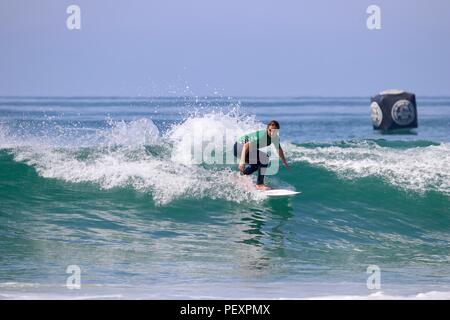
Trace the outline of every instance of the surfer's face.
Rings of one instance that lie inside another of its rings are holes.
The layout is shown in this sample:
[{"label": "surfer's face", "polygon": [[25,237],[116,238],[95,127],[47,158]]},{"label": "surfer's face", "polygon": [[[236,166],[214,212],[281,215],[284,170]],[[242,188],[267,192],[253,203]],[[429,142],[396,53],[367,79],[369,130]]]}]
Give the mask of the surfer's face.
[{"label": "surfer's face", "polygon": [[278,130],[275,125],[270,125],[267,130],[268,134],[270,137],[274,137],[278,132],[279,128]]}]

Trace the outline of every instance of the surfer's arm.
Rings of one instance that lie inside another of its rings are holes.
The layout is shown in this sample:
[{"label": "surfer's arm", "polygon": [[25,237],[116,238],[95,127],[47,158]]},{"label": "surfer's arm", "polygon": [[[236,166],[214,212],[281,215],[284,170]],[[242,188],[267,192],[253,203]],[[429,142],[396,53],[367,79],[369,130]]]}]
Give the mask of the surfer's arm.
[{"label": "surfer's arm", "polygon": [[249,149],[250,142],[248,142],[244,144],[242,150],[239,164],[239,168],[241,172],[244,170],[245,164],[245,159]]},{"label": "surfer's arm", "polygon": [[278,150],[278,154],[282,162],[285,167],[288,167],[288,164],[284,154],[284,152],[281,146],[279,146]]}]

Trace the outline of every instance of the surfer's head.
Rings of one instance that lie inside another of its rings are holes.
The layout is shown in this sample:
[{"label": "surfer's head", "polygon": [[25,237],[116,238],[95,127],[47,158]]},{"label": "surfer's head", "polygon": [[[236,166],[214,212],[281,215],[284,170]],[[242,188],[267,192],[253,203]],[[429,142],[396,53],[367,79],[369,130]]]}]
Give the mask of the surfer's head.
[{"label": "surfer's head", "polygon": [[278,131],[280,128],[279,122],[275,120],[271,120],[267,125],[267,134],[271,137],[275,135]]}]

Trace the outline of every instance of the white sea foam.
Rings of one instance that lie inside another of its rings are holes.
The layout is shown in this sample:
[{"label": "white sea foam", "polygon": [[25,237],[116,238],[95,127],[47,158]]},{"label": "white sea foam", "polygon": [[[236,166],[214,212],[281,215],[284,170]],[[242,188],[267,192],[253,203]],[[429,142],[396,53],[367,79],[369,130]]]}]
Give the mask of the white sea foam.
[{"label": "white sea foam", "polygon": [[[213,150],[218,150],[221,158],[225,152],[230,151],[236,138],[247,132],[258,129],[261,125],[255,121],[253,117],[238,117],[238,116],[220,113],[210,113],[199,117],[191,117],[182,123],[175,126],[169,130],[165,136],[169,142],[173,144],[172,157],[173,161],[185,164],[189,164],[198,163],[198,160],[208,163],[214,162],[216,154],[209,151]],[[200,158],[193,156],[196,154],[191,150],[195,148],[198,150],[203,151]]]},{"label": "white sea foam", "polygon": [[380,146],[374,143],[360,142],[345,146],[329,146],[312,148],[290,145],[287,149],[293,161],[301,161],[333,171],[343,178],[352,179],[371,176],[378,177],[399,188],[420,192],[424,192],[432,190],[450,195],[450,144],[446,143],[438,145],[400,149]]},{"label": "white sea foam", "polygon": [[194,299],[274,299],[281,300],[285,299],[318,300],[450,300],[450,292],[447,285],[418,287],[405,285],[394,285],[387,289],[374,292],[370,292],[358,283],[299,283],[292,281],[290,282],[241,282],[237,285],[233,283],[161,283],[150,286],[119,285],[84,285],[80,291],[68,290],[62,285],[51,285],[19,283],[11,284],[0,284],[0,299],[25,299],[29,300],[38,299],[71,299],[75,300],[84,299]]},{"label": "white sea foam", "polygon": [[309,300],[450,300],[450,292],[442,291],[432,291],[414,294],[407,294],[403,295],[399,294],[388,294],[381,291],[379,291],[374,293],[366,295],[329,295],[306,298]]}]

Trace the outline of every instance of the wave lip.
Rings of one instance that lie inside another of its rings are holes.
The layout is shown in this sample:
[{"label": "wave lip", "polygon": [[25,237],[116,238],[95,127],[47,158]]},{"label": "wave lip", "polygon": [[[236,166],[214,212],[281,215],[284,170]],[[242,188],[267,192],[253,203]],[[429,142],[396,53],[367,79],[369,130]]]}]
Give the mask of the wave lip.
[{"label": "wave lip", "polygon": [[[193,117],[173,126],[169,131],[162,135],[151,119],[143,118],[129,122],[109,120],[109,128],[98,130],[92,136],[82,136],[78,141],[74,141],[68,146],[58,143],[51,137],[40,139],[39,143],[35,143],[35,137],[29,140],[23,139],[19,144],[13,144],[12,152],[15,160],[34,167],[38,174],[44,178],[57,179],[73,183],[94,183],[105,189],[130,187],[137,191],[151,195],[154,202],[159,205],[165,204],[180,198],[199,198],[223,199],[236,202],[261,200],[263,196],[252,189],[250,177],[241,177],[231,171],[229,166],[218,166],[211,168],[193,164],[191,159],[192,133],[198,129],[202,130],[201,142],[213,142],[217,136],[223,137],[225,130],[241,132],[258,124],[251,121],[245,122],[238,117],[226,114],[212,113],[197,117]],[[60,139],[64,141],[64,134]],[[219,139],[217,143],[225,141]]]},{"label": "wave lip", "polygon": [[354,179],[366,177],[378,177],[392,185],[405,190],[411,190],[421,193],[432,191],[450,195],[450,144],[445,143],[420,147],[398,148],[382,146],[370,141],[356,141],[358,142],[337,143],[326,146],[312,146],[290,145],[288,149],[292,160],[299,162],[306,162],[312,165],[321,167],[333,172],[345,179]]}]

